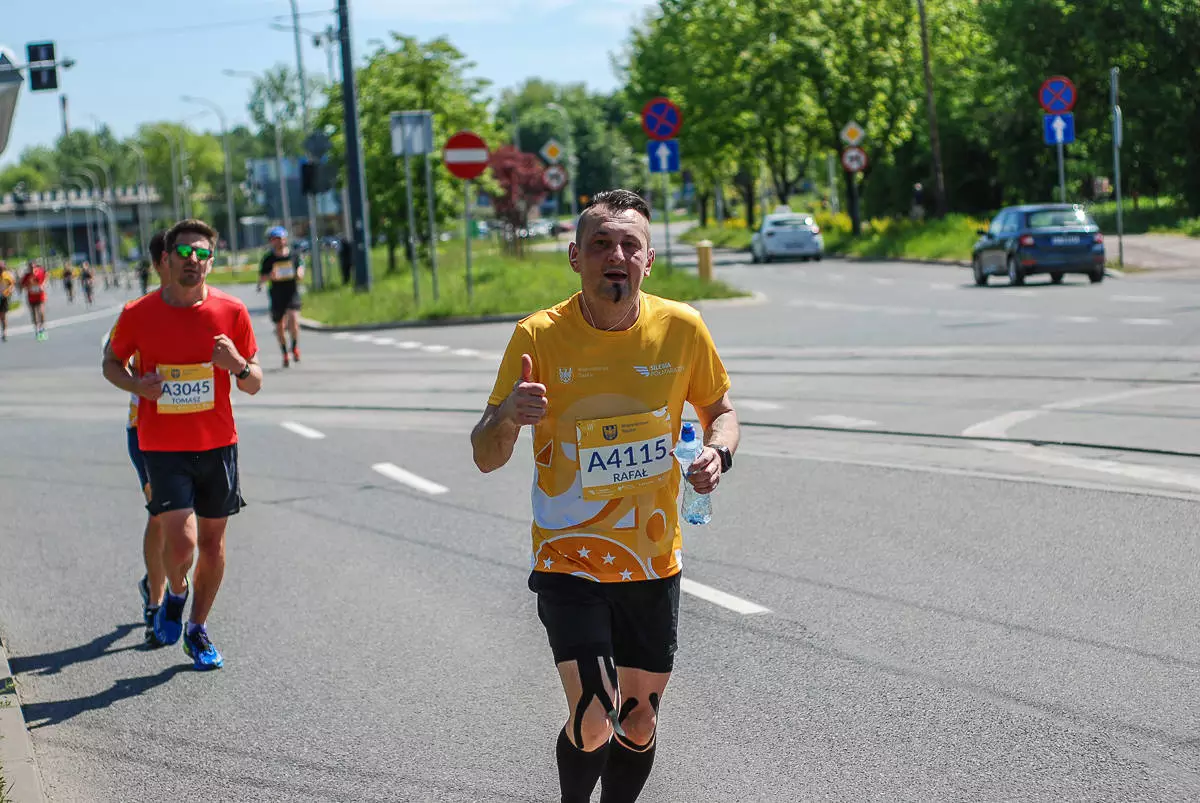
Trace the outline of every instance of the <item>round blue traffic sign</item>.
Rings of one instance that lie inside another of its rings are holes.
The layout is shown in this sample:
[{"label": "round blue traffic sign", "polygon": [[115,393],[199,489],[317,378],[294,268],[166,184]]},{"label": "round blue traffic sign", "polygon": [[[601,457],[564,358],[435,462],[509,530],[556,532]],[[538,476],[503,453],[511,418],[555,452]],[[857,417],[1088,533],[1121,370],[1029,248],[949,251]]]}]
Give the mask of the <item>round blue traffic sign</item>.
[{"label": "round blue traffic sign", "polygon": [[642,113],[642,127],[646,134],[653,140],[669,140],[675,138],[681,129],[683,119],[681,109],[668,98],[660,97],[651,100],[644,107]]},{"label": "round blue traffic sign", "polygon": [[1054,76],[1047,79],[1042,85],[1039,91],[1039,102],[1044,111],[1049,114],[1062,114],[1072,110],[1076,102],[1076,90],[1074,84],[1067,78],[1063,76]]}]

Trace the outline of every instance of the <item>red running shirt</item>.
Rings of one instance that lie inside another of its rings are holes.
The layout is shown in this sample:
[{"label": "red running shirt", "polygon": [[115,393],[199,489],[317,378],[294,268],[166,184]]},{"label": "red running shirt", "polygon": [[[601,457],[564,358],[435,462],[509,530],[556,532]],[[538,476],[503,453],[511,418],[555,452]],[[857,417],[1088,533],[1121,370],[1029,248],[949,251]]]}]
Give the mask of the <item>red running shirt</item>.
[{"label": "red running shirt", "polygon": [[238,442],[230,398],[232,380],[228,372],[212,365],[213,338],[221,334],[228,336],[243,358],[249,360],[258,353],[248,308],[240,300],[209,286],[205,300],[193,307],[172,307],[165,302],[159,290],[126,304],[111,334],[110,347],[115,357],[125,363],[137,353],[142,373],[156,372],[163,377],[164,395],[156,401],[140,398],[137,413],[139,444],[143,451],[172,451],[195,452],[221,448]]}]

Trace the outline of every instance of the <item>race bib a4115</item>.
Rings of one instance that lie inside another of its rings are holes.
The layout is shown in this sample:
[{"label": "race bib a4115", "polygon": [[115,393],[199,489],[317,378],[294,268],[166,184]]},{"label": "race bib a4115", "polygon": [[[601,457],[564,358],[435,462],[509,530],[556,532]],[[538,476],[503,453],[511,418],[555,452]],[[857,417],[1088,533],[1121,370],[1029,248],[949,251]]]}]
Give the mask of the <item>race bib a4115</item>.
[{"label": "race bib a4115", "polygon": [[158,365],[157,372],[164,377],[163,394],[157,401],[157,410],[159,414],[190,414],[214,409],[215,395],[214,369],[211,363],[183,365]]},{"label": "race bib a4115", "polygon": [[672,452],[672,431],[669,410],[665,407],[654,411],[615,417],[580,421],[576,423],[579,468],[581,476],[583,498],[589,501],[606,500],[641,494],[654,490],[666,483],[675,464]]}]

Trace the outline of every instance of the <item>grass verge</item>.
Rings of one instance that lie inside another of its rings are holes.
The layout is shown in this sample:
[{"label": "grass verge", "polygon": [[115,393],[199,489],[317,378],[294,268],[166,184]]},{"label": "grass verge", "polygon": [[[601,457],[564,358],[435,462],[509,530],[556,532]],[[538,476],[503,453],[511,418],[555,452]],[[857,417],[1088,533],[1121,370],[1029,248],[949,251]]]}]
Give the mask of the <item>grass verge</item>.
[{"label": "grass verge", "polygon": [[[450,243],[439,252],[439,300],[433,301],[431,270],[424,264],[419,279],[421,303],[414,303],[412,274],[402,259],[397,273],[385,274],[386,258],[373,256],[372,265],[377,266],[374,285],[370,293],[357,293],[350,287],[336,287],[305,295],[304,316],[331,326],[529,313],[555,304],[579,290],[579,277],[570,270],[563,253],[527,251],[523,260],[500,254],[495,248],[482,245],[473,251],[474,298],[467,302],[465,256],[461,243]],[[720,282],[702,283],[694,273],[678,270],[668,271],[660,263],[643,286],[647,292],[676,300],[692,300],[738,297],[746,294]]]}]

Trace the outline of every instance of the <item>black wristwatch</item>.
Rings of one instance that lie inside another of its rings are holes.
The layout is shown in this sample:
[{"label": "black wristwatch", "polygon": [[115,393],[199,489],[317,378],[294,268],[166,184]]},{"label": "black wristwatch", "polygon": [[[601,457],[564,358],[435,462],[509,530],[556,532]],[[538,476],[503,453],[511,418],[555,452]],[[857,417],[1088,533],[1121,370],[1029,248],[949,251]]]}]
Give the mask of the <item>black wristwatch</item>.
[{"label": "black wristwatch", "polygon": [[719,454],[721,461],[721,468],[722,474],[727,472],[732,468],[733,462],[733,457],[731,452],[726,446],[717,446],[711,447]]},{"label": "black wristwatch", "polygon": [[248,378],[251,374],[252,364],[247,361],[246,367],[240,372],[235,375],[237,380],[244,380]]}]

